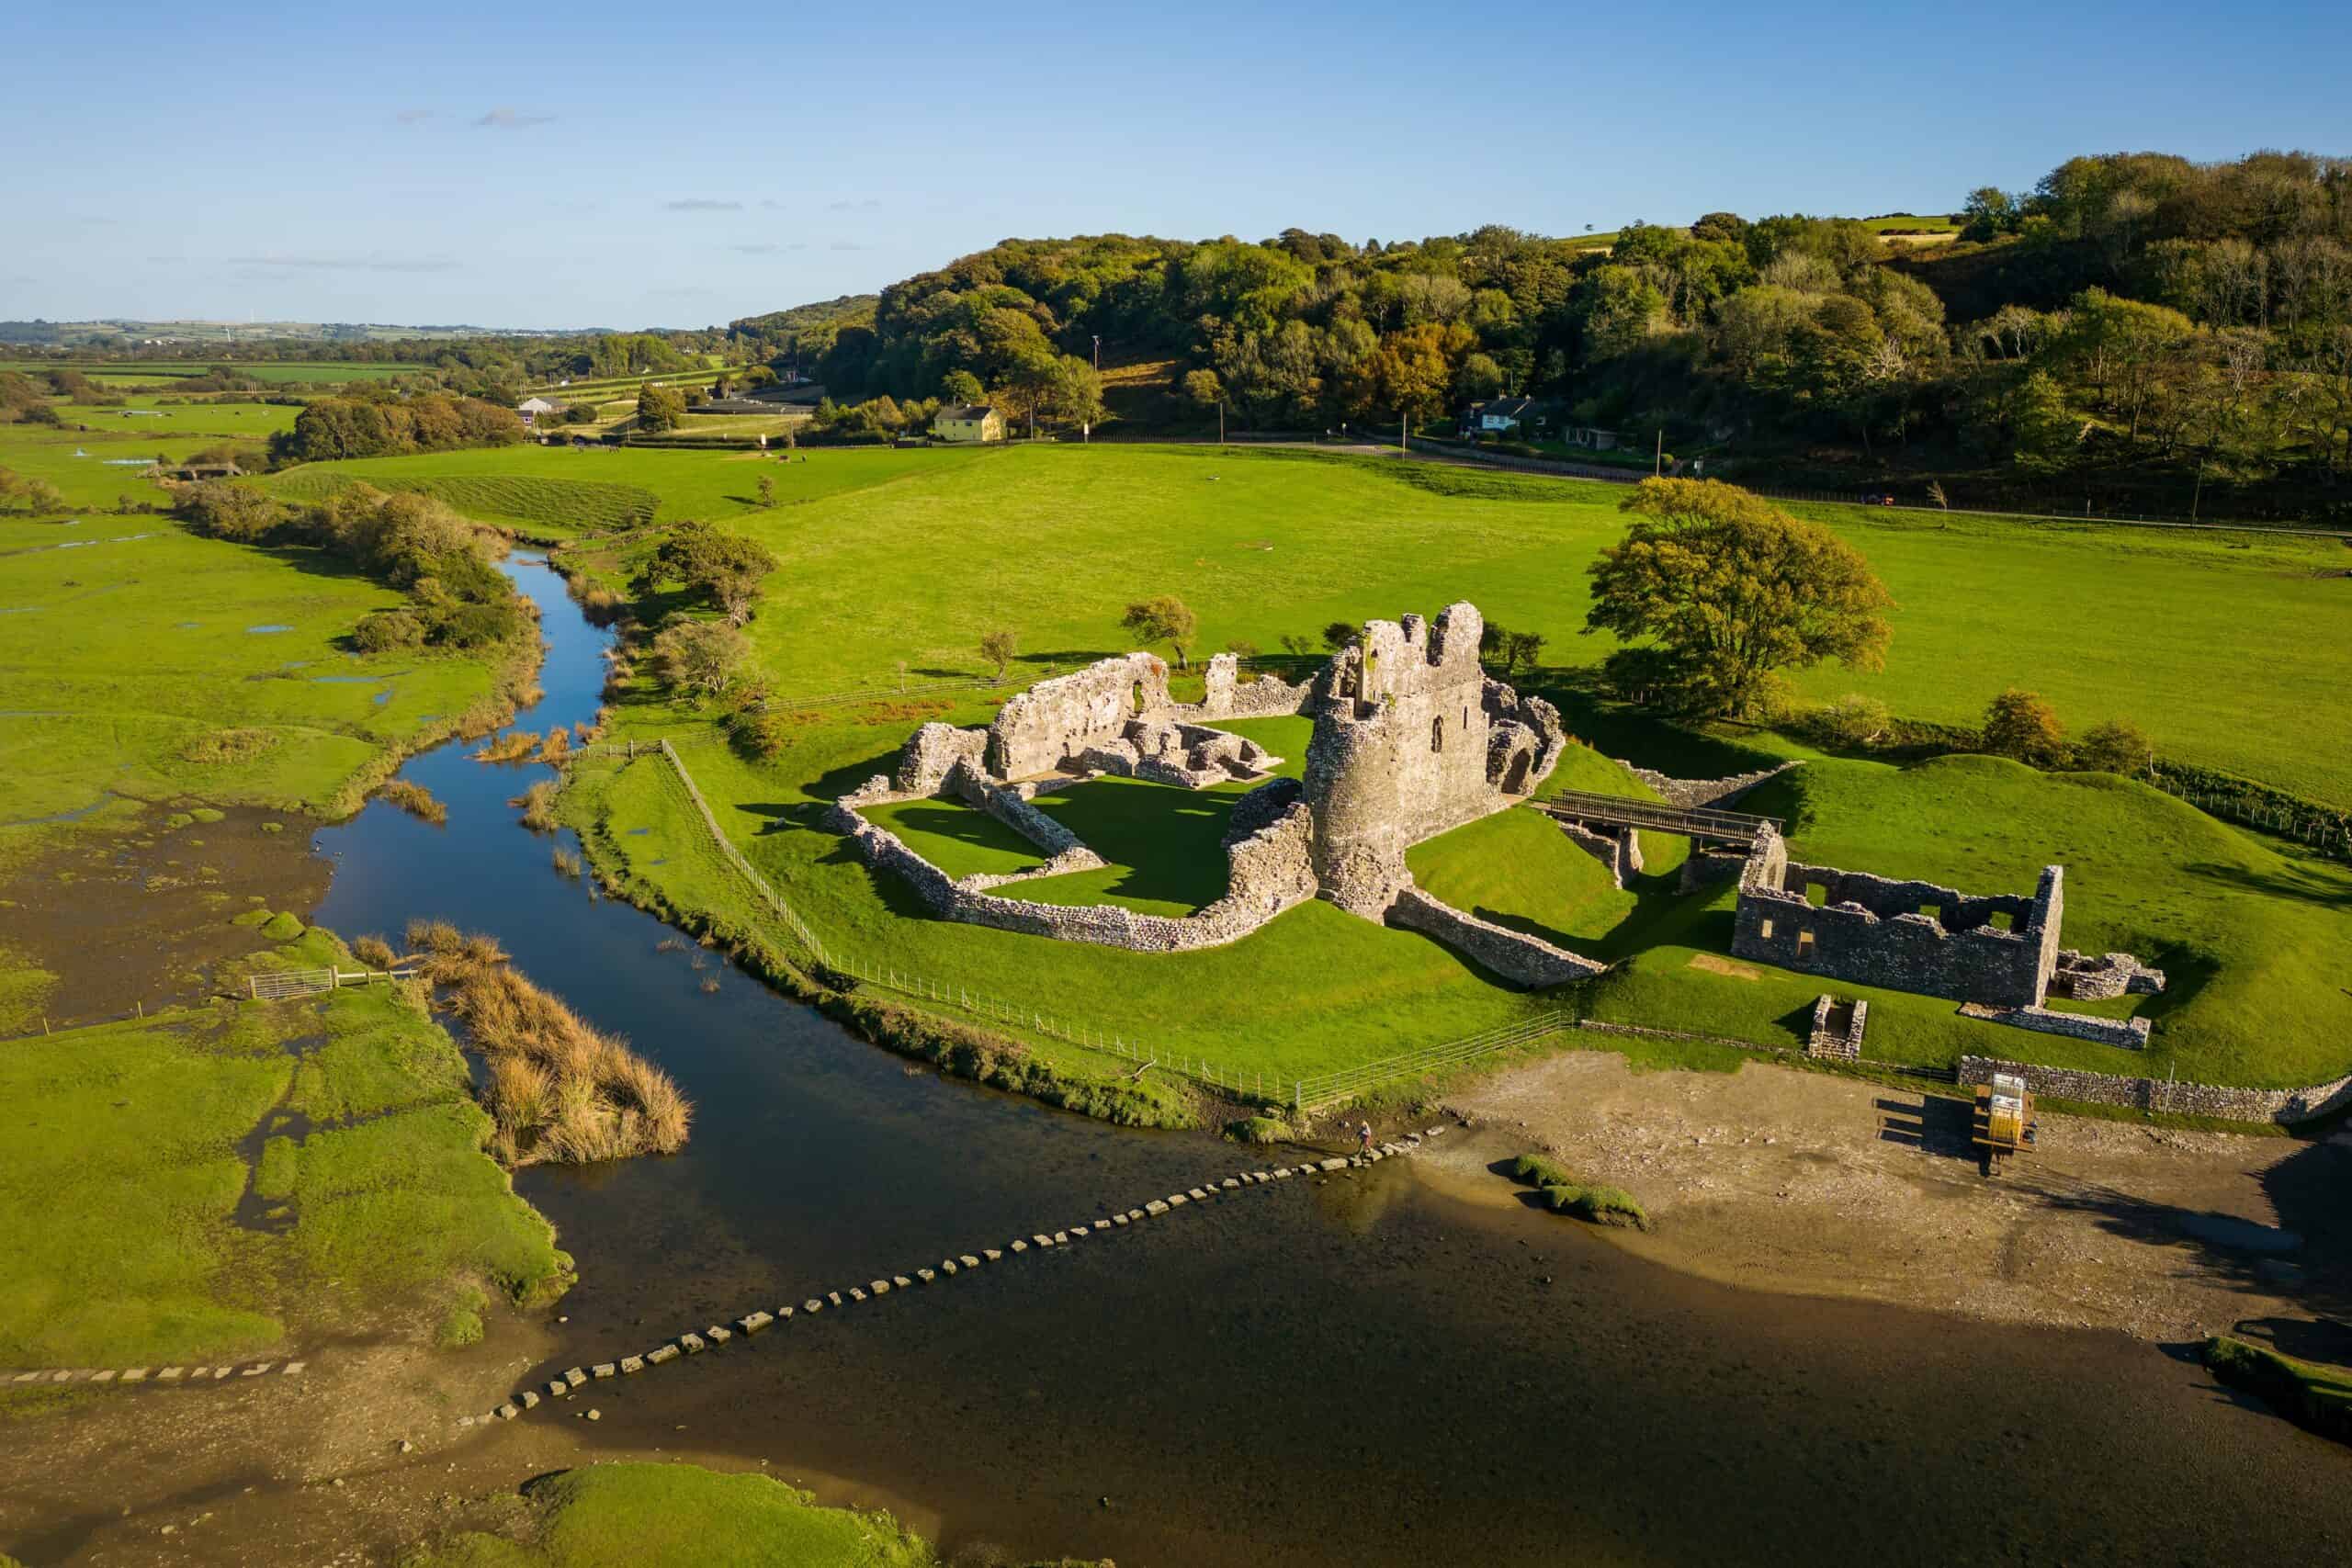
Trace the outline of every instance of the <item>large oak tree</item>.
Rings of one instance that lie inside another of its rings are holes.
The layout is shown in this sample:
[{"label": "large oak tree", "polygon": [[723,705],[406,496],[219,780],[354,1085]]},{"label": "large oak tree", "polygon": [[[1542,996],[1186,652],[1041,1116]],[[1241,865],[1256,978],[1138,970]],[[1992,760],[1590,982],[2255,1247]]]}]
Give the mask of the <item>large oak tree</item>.
[{"label": "large oak tree", "polygon": [[1612,633],[1631,645],[1611,656],[1606,667],[1620,690],[1647,690],[1681,712],[1743,716],[1761,710],[1775,684],[1775,673],[1835,659],[1852,668],[1879,669],[1892,634],[1883,614],[1893,602],[1860,554],[1825,527],[1792,517],[1749,491],[1714,480],[1654,479],[1643,481],[1620,505],[1634,520],[1624,539],[1588,567],[1595,594],[1584,630]]}]

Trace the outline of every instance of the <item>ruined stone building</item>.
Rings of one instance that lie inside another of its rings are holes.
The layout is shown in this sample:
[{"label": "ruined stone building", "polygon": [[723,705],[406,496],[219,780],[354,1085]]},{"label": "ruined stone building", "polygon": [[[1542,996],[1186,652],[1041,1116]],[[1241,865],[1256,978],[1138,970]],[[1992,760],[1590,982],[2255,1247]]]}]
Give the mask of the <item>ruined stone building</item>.
[{"label": "ruined stone building", "polygon": [[2143,1046],[2150,1026],[2145,1019],[2103,1019],[2052,1011],[2042,1005],[2051,995],[2085,998],[2163,990],[2165,976],[2125,953],[2092,959],[2059,946],[2064,908],[2064,867],[2046,866],[2032,895],[1969,895],[1941,886],[1790,861],[1781,836],[1768,825],[1760,829],[1740,872],[1733,950],[1736,956],[1858,985],[1941,997],[1960,1002],[1971,1016],[2110,1043]]},{"label": "ruined stone building", "polygon": [[[1320,896],[1362,917],[1419,929],[1511,980],[1545,986],[1599,972],[1600,964],[1444,905],[1414,886],[1404,856],[1413,844],[1525,799],[1555,767],[1568,741],[1555,709],[1487,677],[1477,660],[1484,622],[1474,605],[1456,603],[1430,623],[1415,615],[1366,624],[1361,637],[1306,683],[1241,680],[1232,654],[1211,660],[1202,704],[1171,702],[1165,662],[1137,651],[1041,682],[1008,700],[986,730],[926,724],[905,745],[894,775],[878,775],[839,803],[829,818],[870,864],[905,878],[940,918],[1156,952],[1232,942],[1306,897]],[[1197,789],[1235,779],[1265,780],[1236,805],[1224,843],[1229,875],[1226,897],[1188,917],[1147,916],[1116,907],[1053,906],[1019,899],[1017,882],[1103,863],[1033,803],[1037,795],[1110,773]],[[948,795],[990,812],[1047,852],[1046,865],[1021,875],[948,878],[891,833],[858,815],[859,807]],[[1316,721],[1303,782],[1270,776],[1279,760],[1214,719],[1304,714]]]}]

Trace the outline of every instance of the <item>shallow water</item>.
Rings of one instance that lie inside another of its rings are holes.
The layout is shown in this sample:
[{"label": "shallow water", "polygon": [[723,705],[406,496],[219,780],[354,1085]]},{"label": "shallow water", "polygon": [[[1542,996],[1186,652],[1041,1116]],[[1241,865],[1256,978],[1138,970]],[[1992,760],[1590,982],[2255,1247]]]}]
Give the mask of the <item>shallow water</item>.
[{"label": "shallow water", "polygon": [[[1999,1329],[1894,1309],[1735,1292],[1658,1269],[1550,1216],[1462,1204],[1394,1161],[1321,1184],[1290,1183],[832,1314],[596,1391],[598,1445],[753,1455],[831,1501],[891,1506],[952,1547],[987,1540],[1029,1554],[1091,1553],[1147,1564],[1758,1561],[1796,1551],[1830,1562],[2342,1560],[2352,1456],[2213,1386],[2199,1368],[2115,1335]],[[556,1222],[581,1268],[556,1368],[641,1351],[674,1333],[1121,1209],[1244,1165],[1244,1156],[1203,1135],[1127,1133],[941,1078],[854,1038],[697,950],[656,952],[669,928],[552,871],[549,842],[522,830],[506,803],[547,770],[472,762],[453,744],[402,770],[450,807],[441,829],[379,803],[315,840],[337,871],[317,919],[349,936],[432,916],[495,933],[526,972],[662,1063],[698,1106],[691,1145],[679,1157],[521,1173],[516,1185]],[[549,571],[526,558],[507,570],[543,609],[546,696],[516,722],[534,730],[592,716],[607,636],[583,623]]]}]

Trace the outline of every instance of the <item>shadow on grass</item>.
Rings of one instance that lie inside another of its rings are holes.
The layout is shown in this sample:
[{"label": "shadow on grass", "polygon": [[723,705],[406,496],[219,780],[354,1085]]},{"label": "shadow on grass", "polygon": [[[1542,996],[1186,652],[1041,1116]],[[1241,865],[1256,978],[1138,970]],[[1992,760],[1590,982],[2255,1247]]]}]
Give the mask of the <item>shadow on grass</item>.
[{"label": "shadow on grass", "polygon": [[1522,692],[1541,695],[1559,709],[1571,732],[1600,752],[1680,778],[1716,778],[1768,767],[1781,760],[1780,755],[1746,738],[1745,732],[1728,726],[1693,727],[1611,699],[1599,689],[1597,666],[1578,666],[1529,671],[1500,676]]},{"label": "shadow on grass", "polygon": [[1225,896],[1230,870],[1222,843],[1237,795],[1221,791],[1202,792],[1140,780],[1107,777],[1067,790],[1041,794],[1034,804],[1060,822],[1110,864],[1105,870],[1078,873],[1033,885],[1022,896],[1042,889],[1045,893],[1088,892],[1197,908]]},{"label": "shadow on grass", "polygon": [[[899,835],[913,850],[953,875],[969,874],[974,869],[1007,873],[1043,864],[1046,857],[1037,847],[996,817],[956,800],[933,799],[868,809],[869,820]],[[958,866],[943,863],[934,847],[941,840],[1003,858],[1010,863]]]},{"label": "shadow on grass", "polygon": [[2290,861],[2278,873],[2257,872],[2243,866],[2194,862],[2182,868],[2187,874],[2220,883],[2239,890],[2337,909],[2352,909],[2352,875],[2330,874],[2299,865]]}]

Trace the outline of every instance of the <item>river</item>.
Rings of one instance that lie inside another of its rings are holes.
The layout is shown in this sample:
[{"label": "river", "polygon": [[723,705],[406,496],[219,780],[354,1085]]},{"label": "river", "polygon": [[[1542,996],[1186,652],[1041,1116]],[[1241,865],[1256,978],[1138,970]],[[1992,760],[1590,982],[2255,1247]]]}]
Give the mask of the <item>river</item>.
[{"label": "river", "polygon": [[[1765,1560],[2114,1562],[2309,1560],[2342,1531],[2352,1456],[2215,1387],[2191,1361],[2113,1334],[1998,1328],[1900,1309],[1739,1292],[1657,1269],[1557,1218],[1457,1201],[1397,1160],[1317,1186],[1288,1186],[787,1328],[596,1392],[600,1424],[567,1423],[591,1456],[685,1449],[759,1459],[831,1502],[888,1506],[953,1550],[1106,1556],[1136,1564],[1658,1562]],[[350,936],[433,915],[496,934],[524,971],[663,1065],[698,1107],[686,1152],[590,1169],[530,1168],[516,1184],[559,1227],[582,1279],[562,1304],[560,1367],[640,1351],[673,1333],[1129,1206],[1243,1162],[1208,1135],[1125,1132],[944,1078],[865,1043],[695,948],[658,952],[669,928],[552,870],[549,840],[523,830],[506,802],[544,770],[474,763],[456,743],[413,759],[403,772],[448,805],[446,829],[378,804],[315,838],[335,872],[318,920]],[[543,563],[518,557],[505,570],[543,611],[545,696],[515,722],[533,730],[590,718],[608,635],[587,625]]]}]

